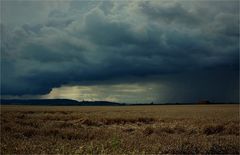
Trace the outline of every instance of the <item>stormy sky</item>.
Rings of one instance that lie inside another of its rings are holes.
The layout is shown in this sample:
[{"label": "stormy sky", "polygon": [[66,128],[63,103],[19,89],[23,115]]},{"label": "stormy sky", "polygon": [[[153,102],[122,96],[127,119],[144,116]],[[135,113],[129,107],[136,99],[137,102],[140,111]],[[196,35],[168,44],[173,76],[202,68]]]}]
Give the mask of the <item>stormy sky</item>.
[{"label": "stormy sky", "polygon": [[239,102],[239,0],[219,0],[177,1],[173,0],[167,1],[152,0],[148,1],[89,1],[63,0],[59,1],[51,0],[2,0],[1,5],[1,98],[66,98],[80,100],[102,100],[132,103],[194,102],[202,100],[209,100],[215,102]]}]

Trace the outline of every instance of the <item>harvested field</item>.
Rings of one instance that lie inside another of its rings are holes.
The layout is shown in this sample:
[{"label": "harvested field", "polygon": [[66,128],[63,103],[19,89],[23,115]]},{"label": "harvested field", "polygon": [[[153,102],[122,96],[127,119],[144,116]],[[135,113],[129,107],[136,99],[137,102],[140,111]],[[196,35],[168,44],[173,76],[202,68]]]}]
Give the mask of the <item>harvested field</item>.
[{"label": "harvested field", "polygon": [[239,154],[239,105],[171,105],[167,106],[144,106],[88,107],[58,106],[1,106],[1,154],[31,154],[35,153],[40,154],[49,154],[53,153],[66,154],[84,154],[88,153],[93,154],[107,154],[111,153],[116,154],[128,153],[133,154],[157,153],[172,154],[185,153],[190,154],[194,153],[211,154]]}]

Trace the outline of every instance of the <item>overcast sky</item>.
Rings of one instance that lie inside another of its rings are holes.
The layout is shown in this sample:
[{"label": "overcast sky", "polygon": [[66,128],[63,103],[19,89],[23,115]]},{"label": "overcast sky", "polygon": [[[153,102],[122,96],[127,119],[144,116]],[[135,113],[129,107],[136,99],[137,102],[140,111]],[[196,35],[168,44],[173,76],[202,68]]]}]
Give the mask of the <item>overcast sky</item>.
[{"label": "overcast sky", "polygon": [[79,100],[103,100],[132,103],[167,102],[195,102],[201,100],[208,100],[216,102],[238,102],[239,98],[239,0],[219,0],[177,1],[173,0],[163,1],[158,0],[142,1],[79,1],[63,0],[59,1],[51,0],[1,0],[1,94],[3,98],[67,98]]}]

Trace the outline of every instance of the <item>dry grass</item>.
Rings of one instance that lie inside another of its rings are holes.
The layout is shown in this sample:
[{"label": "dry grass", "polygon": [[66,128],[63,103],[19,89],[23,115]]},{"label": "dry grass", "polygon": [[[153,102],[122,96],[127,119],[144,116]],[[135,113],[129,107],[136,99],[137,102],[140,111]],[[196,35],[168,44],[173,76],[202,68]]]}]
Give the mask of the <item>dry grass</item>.
[{"label": "dry grass", "polygon": [[66,107],[26,106],[1,106],[1,154],[34,154],[32,153],[41,154],[100,154],[146,154],[150,153],[157,154],[161,153],[168,154],[192,154],[196,153],[207,154],[239,154],[239,105],[196,105],[194,106],[145,106],[123,107]]}]

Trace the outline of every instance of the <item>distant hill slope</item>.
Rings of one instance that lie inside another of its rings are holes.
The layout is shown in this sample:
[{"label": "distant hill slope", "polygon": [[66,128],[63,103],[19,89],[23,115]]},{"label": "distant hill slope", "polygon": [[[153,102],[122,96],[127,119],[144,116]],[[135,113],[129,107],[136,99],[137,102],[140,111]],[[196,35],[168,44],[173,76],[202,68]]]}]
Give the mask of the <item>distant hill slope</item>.
[{"label": "distant hill slope", "polygon": [[1,99],[1,105],[54,105],[71,106],[75,106],[73,105],[80,106],[117,106],[124,105],[126,104],[114,103],[116,102],[100,101],[82,101],[80,102],[75,100],[65,99]]},{"label": "distant hill slope", "polygon": [[142,103],[134,104],[120,103],[105,101],[79,101],[68,99],[1,99],[0,102],[1,105],[40,105],[59,106],[132,106],[157,105],[205,105],[224,104],[240,104],[238,103],[230,103],[232,102],[225,103],[221,102],[223,103],[215,102],[217,103],[211,102],[206,102],[208,103],[203,102],[189,103],[160,103],[156,104],[150,103]]}]

